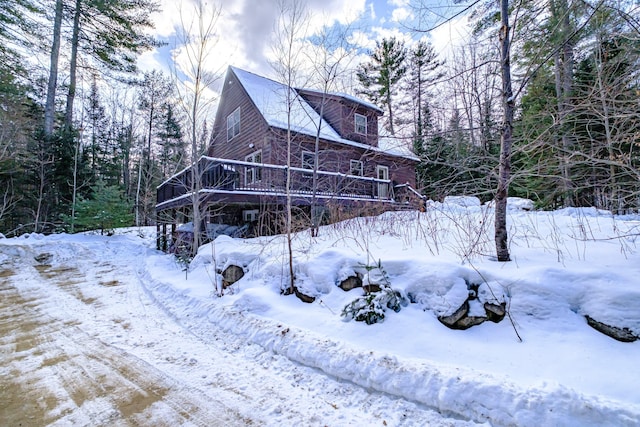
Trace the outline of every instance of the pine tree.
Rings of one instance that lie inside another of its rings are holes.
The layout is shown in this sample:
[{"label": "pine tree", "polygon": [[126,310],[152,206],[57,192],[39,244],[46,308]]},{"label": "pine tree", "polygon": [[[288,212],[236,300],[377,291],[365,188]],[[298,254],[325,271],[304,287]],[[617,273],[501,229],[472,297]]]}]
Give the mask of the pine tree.
[{"label": "pine tree", "polygon": [[103,181],[99,181],[92,189],[92,195],[87,198],[83,198],[78,202],[75,217],[65,216],[65,222],[69,225],[73,221],[77,230],[81,231],[92,230],[100,230],[101,234],[112,234],[115,228],[131,226],[133,223],[132,206],[127,200],[122,190],[117,186],[106,186]]},{"label": "pine tree", "polygon": [[394,95],[398,86],[408,70],[406,62],[407,52],[403,42],[393,37],[388,39],[383,39],[382,42],[376,42],[376,47],[374,51],[370,53],[370,59],[368,63],[363,64],[358,67],[357,76],[359,81],[363,87],[362,93],[374,103],[382,107],[386,107],[388,114],[387,123],[387,127],[391,135],[395,135],[394,118]]},{"label": "pine tree", "polygon": [[186,152],[186,147],[183,138],[183,134],[181,126],[176,116],[174,107],[170,103],[166,103],[163,107],[162,112],[162,119],[158,135],[160,148],[159,162],[162,174],[162,180],[166,179],[173,174],[187,166],[188,162],[188,156]]},{"label": "pine tree", "polygon": [[438,69],[445,63],[437,59],[437,54],[430,43],[421,40],[416,45],[409,53],[409,60],[407,94],[410,98],[414,100],[414,133],[417,139],[421,139],[425,134],[425,128],[430,126],[431,117],[425,117],[425,113],[429,110],[428,100],[430,92],[430,86],[444,75]]}]

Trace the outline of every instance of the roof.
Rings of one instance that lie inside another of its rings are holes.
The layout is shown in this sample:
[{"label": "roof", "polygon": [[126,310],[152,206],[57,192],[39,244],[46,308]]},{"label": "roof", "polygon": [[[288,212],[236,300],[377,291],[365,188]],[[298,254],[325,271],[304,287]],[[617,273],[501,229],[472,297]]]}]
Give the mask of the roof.
[{"label": "roof", "polygon": [[[384,114],[384,110],[377,106],[371,103],[365,101],[352,95],[340,92],[327,92],[326,95],[334,97],[338,97],[343,99],[363,106],[367,108],[375,111],[380,114]],[[300,91],[321,95],[324,92],[312,89],[301,88]]]},{"label": "roof", "polygon": [[[230,68],[254,104],[269,126],[286,130],[290,118],[290,129],[295,132],[313,137],[317,136],[318,124],[320,128],[320,138],[326,140],[356,147],[363,149],[406,158],[413,160],[417,160],[416,156],[392,149],[384,149],[342,138],[335,129],[318,114],[304,99],[295,88],[291,88],[292,93],[292,103],[289,116],[286,106],[288,86],[275,81],[235,67]],[[369,104],[347,95],[335,95],[347,98],[363,105]]]}]

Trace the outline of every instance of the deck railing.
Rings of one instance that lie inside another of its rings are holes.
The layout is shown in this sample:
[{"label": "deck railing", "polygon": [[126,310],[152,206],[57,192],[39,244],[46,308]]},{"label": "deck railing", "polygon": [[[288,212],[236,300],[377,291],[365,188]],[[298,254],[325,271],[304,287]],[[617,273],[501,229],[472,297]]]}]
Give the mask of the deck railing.
[{"label": "deck railing", "polygon": [[[205,157],[201,158],[198,164],[198,174],[201,191],[214,192],[251,193],[269,195],[284,195],[286,191],[287,166]],[[315,187],[313,170],[294,167],[289,168],[291,175],[290,193],[297,196],[310,197],[315,193],[318,198],[355,199],[392,201],[394,195],[391,181],[327,171],[316,171]],[[193,190],[191,168],[187,168],[162,183],[157,189],[157,201],[159,208],[162,204],[189,195]]]}]

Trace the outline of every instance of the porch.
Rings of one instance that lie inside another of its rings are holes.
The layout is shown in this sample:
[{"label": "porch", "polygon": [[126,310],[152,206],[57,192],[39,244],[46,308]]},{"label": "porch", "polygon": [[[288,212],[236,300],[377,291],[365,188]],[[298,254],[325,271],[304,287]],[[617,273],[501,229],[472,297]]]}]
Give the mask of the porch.
[{"label": "porch", "polygon": [[195,185],[192,170],[188,168],[175,175],[157,187],[157,212],[181,207],[191,203],[193,192],[197,190],[202,201],[212,203],[217,201],[229,204],[257,204],[264,200],[265,196],[274,201],[284,200],[287,194],[286,185],[288,168],[291,174],[289,193],[295,205],[311,205],[314,198],[316,205],[323,205],[330,201],[359,202],[394,203],[394,188],[391,180],[373,178],[319,170],[315,173],[309,169],[261,163],[215,158],[203,156],[199,161]]}]

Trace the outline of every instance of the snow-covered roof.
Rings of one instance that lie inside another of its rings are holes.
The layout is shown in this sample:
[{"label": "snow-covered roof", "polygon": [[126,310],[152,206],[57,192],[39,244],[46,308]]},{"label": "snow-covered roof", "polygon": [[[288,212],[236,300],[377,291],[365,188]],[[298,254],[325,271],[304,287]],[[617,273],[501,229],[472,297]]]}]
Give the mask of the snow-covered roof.
[{"label": "snow-covered roof", "polygon": [[[235,67],[230,67],[233,72],[269,126],[282,129],[288,129],[288,119],[290,119],[290,129],[295,132],[313,137],[315,137],[320,126],[320,138],[331,141],[363,149],[406,158],[413,160],[417,160],[416,156],[394,149],[384,149],[342,138],[337,131],[316,112],[304,99],[295,88],[291,88],[291,98],[292,102],[289,116],[287,106],[287,96],[288,86],[275,81]],[[361,103],[365,105],[364,101],[354,101]],[[355,97],[349,97],[356,100]]]},{"label": "snow-covered roof", "polygon": [[312,136],[316,136],[319,124],[321,130],[320,137],[329,140],[341,140],[340,135],[299,95],[293,87],[290,96],[291,102],[290,115],[287,106],[287,93],[289,89],[286,85],[240,69],[232,67],[234,73],[257,108],[270,126],[287,129],[289,119],[292,131]]},{"label": "snow-covered roof", "polygon": [[[349,94],[341,92],[326,92],[327,95],[335,97],[339,97],[354,103],[359,104],[363,106],[378,112],[382,114],[384,111],[380,107]],[[304,88],[305,89],[298,89],[306,92],[313,93],[321,96],[324,92],[312,89],[308,89]]]}]

